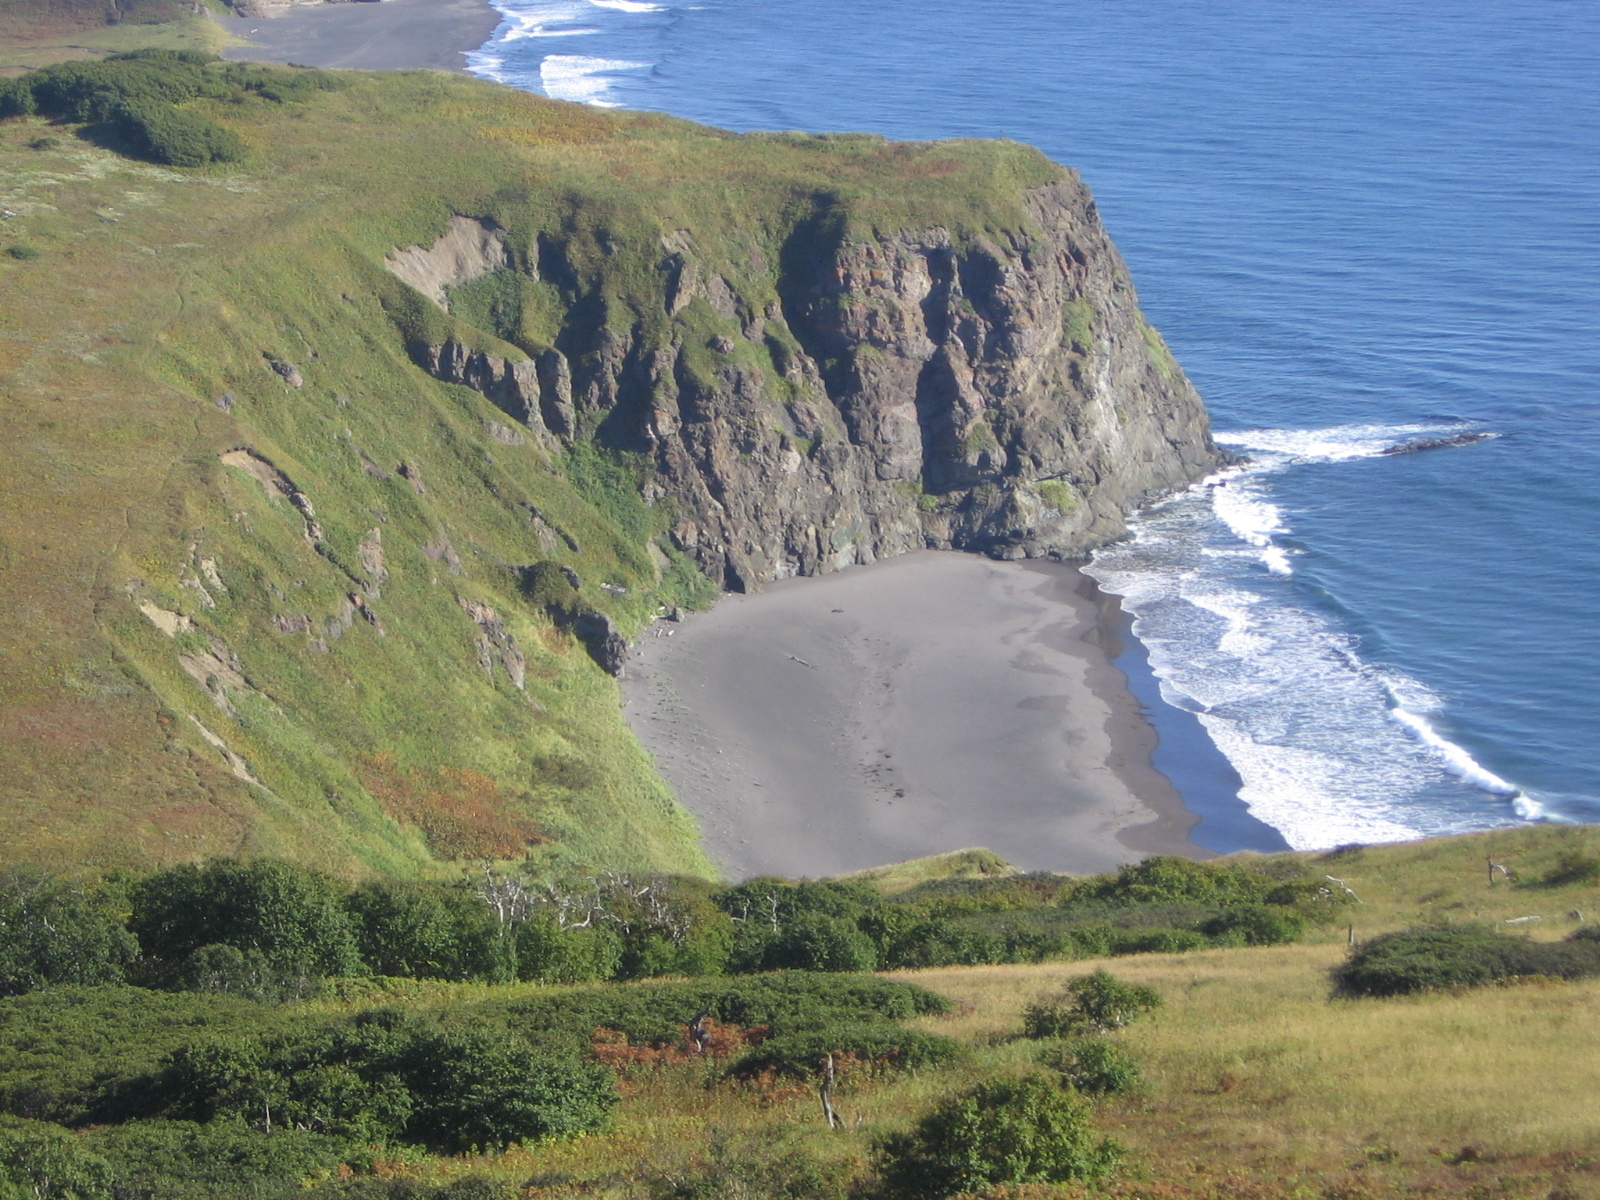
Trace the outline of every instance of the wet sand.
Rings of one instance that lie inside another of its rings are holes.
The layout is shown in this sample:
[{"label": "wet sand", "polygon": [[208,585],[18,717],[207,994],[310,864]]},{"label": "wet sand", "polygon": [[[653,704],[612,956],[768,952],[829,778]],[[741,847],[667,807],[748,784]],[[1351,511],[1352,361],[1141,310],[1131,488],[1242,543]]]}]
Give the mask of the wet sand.
[{"label": "wet sand", "polygon": [[819,578],[782,581],[757,596],[726,596],[710,612],[652,626],[637,642],[624,689],[626,715],[687,808],[699,818],[708,850],[734,879],[764,873],[816,877],[969,846],[987,846],[1023,868],[1092,873],[1156,852],[1210,857],[1186,837],[1196,822],[1169,781],[1149,764],[1157,737],[1115,666],[1115,609],[1076,568],[1054,563],[1000,562],[958,553],[921,552]]},{"label": "wet sand", "polygon": [[229,59],[297,64],[316,67],[377,70],[415,68],[464,71],[466,53],[483,46],[499,23],[501,15],[484,0],[383,0],[379,2],[344,3],[297,6],[270,17],[223,18],[224,29],[246,43],[229,47],[224,53]]}]

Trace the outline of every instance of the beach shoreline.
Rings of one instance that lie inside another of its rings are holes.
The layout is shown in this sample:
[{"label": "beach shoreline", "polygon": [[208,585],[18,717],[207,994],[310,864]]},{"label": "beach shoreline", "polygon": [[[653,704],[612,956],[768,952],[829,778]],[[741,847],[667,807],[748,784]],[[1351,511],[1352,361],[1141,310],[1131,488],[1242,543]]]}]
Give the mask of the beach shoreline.
[{"label": "beach shoreline", "polygon": [[709,612],[654,624],[638,641],[623,688],[625,715],[681,801],[699,821],[707,851],[733,879],[768,873],[815,878],[968,846],[984,845],[1026,869],[1091,873],[1156,853],[1211,857],[1187,837],[1197,821],[1172,783],[1150,763],[1158,736],[1116,665],[1120,612],[1077,567],[1053,562],[998,562],[965,553],[923,551],[825,576],[781,581],[757,596],[726,596]]},{"label": "beach shoreline", "polygon": [[345,3],[297,6],[271,16],[219,18],[226,31],[241,42],[224,50],[225,57],[235,60],[298,64],[311,67],[373,70],[430,69],[466,73],[466,55],[487,43],[502,20],[501,14],[484,0],[385,0],[381,2]]}]

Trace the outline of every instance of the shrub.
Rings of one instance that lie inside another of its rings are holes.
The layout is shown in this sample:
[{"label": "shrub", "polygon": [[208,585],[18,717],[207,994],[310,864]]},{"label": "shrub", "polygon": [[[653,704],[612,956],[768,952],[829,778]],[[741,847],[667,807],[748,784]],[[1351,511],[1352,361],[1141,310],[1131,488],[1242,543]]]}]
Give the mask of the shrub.
[{"label": "shrub", "polygon": [[1116,931],[1109,940],[1109,953],[1118,956],[1149,953],[1181,953],[1200,948],[1207,944],[1207,938],[1197,931],[1185,929],[1158,929],[1145,931],[1123,930]]},{"label": "shrub", "polygon": [[344,907],[351,919],[362,960],[375,974],[415,978],[504,982],[514,977],[513,948],[490,909],[467,888],[386,881],[365,884],[345,898]]},{"label": "shrub", "polygon": [[269,1133],[222,1123],[208,1126],[190,1122],[140,1121],[92,1131],[82,1139],[87,1149],[104,1159],[114,1175],[116,1200],[213,1200],[220,1197],[251,1197],[297,1193],[299,1181],[309,1175],[337,1167],[347,1154],[346,1144],[337,1138],[278,1126]]},{"label": "shrub", "polygon": [[1038,1056],[1042,1064],[1060,1072],[1064,1084],[1085,1094],[1100,1095],[1125,1093],[1137,1087],[1140,1081],[1140,1071],[1137,1064],[1123,1048],[1111,1041],[1090,1038],[1079,1040],[1063,1045],[1045,1047]]},{"label": "shrub", "polygon": [[952,1038],[898,1026],[884,1021],[843,1021],[834,1024],[769,1037],[737,1060],[727,1072],[733,1077],[750,1078],[770,1074],[803,1079],[815,1077],[824,1058],[829,1054],[849,1056],[878,1067],[897,1070],[915,1070],[948,1064],[961,1056],[963,1047]]},{"label": "shrub", "polygon": [[352,925],[343,905],[343,890],[333,880],[289,862],[265,859],[248,862],[221,858],[203,866],[183,865],[149,875],[131,889],[132,917],[129,923],[153,969],[155,980],[169,986],[181,982],[182,963],[203,946],[224,945],[258,953],[275,972],[312,977],[361,973],[363,969]]},{"label": "shrub", "polygon": [[23,244],[15,244],[7,248],[7,253],[11,258],[24,261],[40,258],[40,252],[33,247]]},{"label": "shrub", "polygon": [[1043,1077],[995,1080],[942,1102],[908,1133],[887,1137],[878,1147],[878,1164],[888,1195],[921,1198],[985,1191],[995,1185],[1100,1180],[1111,1173],[1119,1163],[1120,1149],[1108,1139],[1096,1139],[1090,1127],[1088,1105],[1083,1099]]},{"label": "shrub", "polygon": [[914,968],[953,965],[983,965],[1004,961],[1006,956],[1005,942],[1002,937],[942,919],[921,921],[892,939],[887,952],[885,965],[894,968]]},{"label": "shrub", "polygon": [[1556,886],[1600,883],[1600,856],[1575,852],[1570,852],[1562,855],[1550,872],[1545,875],[1542,881],[1545,885]]},{"label": "shrub", "polygon": [[1246,905],[1227,909],[1200,926],[1201,932],[1223,944],[1257,946],[1291,943],[1302,936],[1308,923],[1305,917],[1292,909],[1260,905]]},{"label": "shrub", "polygon": [[1028,1006],[1024,1012],[1024,1036],[1034,1039],[1061,1037],[1088,1032],[1100,1032],[1121,1028],[1162,1003],[1156,990],[1144,986],[1123,983],[1105,971],[1100,970],[1071,982],[1060,997]]},{"label": "shrub", "polygon": [[120,1120],[148,1106],[137,1079],[157,1069],[164,1056],[204,1033],[214,1038],[236,1031],[270,1029],[290,1016],[284,1009],[271,1010],[230,996],[199,996],[126,987],[57,987],[0,1000],[0,1111],[72,1125]]},{"label": "shrub", "polygon": [[36,102],[31,85],[23,79],[0,79],[0,119],[29,115],[36,111]]},{"label": "shrub", "polygon": [[618,970],[622,949],[620,940],[607,928],[562,929],[553,920],[536,916],[515,926],[513,931],[517,977],[524,981],[567,984],[591,982],[611,978]]},{"label": "shrub", "polygon": [[269,1041],[242,1036],[199,1043],[176,1050],[144,1089],[165,1116],[204,1122],[224,1120],[265,1128],[273,1122],[358,1142],[408,1141],[449,1153],[596,1131],[606,1123],[617,1096],[611,1074],[601,1066],[549,1047],[536,1047],[519,1036],[479,1030],[441,1030],[394,1012],[378,1010],[313,1034]]},{"label": "shrub", "polygon": [[407,1137],[438,1150],[453,1153],[594,1132],[604,1127],[618,1098],[611,1074],[600,1065],[538,1050],[521,1039],[477,1031],[449,1031],[421,1041],[408,1051],[402,1070],[418,1101],[416,1114],[406,1124]]},{"label": "shrub", "polygon": [[232,945],[214,944],[198,948],[182,962],[170,979],[181,990],[229,994],[268,1003],[304,998],[318,986],[317,982],[300,973],[275,969],[260,950],[240,950]]},{"label": "shrub", "polygon": [[85,1149],[80,1139],[60,1127],[33,1122],[0,1130],[0,1196],[13,1200],[113,1200],[111,1169],[105,1160]]},{"label": "shrub", "polygon": [[1348,994],[1366,996],[1393,996],[1424,991],[1479,986],[1505,978],[1536,975],[1577,978],[1600,975],[1600,942],[1587,940],[1587,930],[1563,943],[1538,943],[1522,937],[1508,936],[1483,926],[1459,925],[1417,928],[1384,935],[1357,948],[1333,974],[1337,986]]},{"label": "shrub", "polygon": [[199,167],[215,162],[233,162],[244,158],[245,147],[238,135],[203,116],[160,103],[130,102],[120,107],[109,117],[134,155],[165,164],[184,167]]},{"label": "shrub", "polygon": [[778,937],[766,945],[762,964],[767,970],[786,969],[831,972],[870,972],[878,966],[877,950],[871,939],[854,922],[844,918],[819,914],[809,914],[791,922]]},{"label": "shrub", "polygon": [[1087,881],[1069,894],[1068,902],[1073,903],[1088,899],[1112,901],[1121,904],[1164,904],[1183,903],[1218,904],[1259,902],[1275,887],[1275,881],[1261,873],[1237,866],[1211,864],[1170,856],[1158,855],[1121,867],[1115,876]]},{"label": "shrub", "polygon": [[122,983],[126,968],[137,956],[138,944],[110,911],[106,897],[52,881],[46,877],[13,872],[0,878],[0,928],[5,931],[0,943],[0,995],[18,995],[44,986],[69,984],[92,985]]},{"label": "shrub", "polygon": [[300,1200],[516,1200],[523,1192],[506,1181],[480,1176],[466,1176],[443,1184],[428,1184],[406,1176],[394,1177],[364,1177],[332,1179],[312,1188],[295,1193]]},{"label": "shrub", "polygon": [[852,1022],[891,1022],[949,1010],[945,998],[906,982],[865,976],[786,972],[732,979],[600,988],[518,1002],[508,1007],[508,1023],[514,1031],[537,1043],[589,1047],[592,1031],[602,1027],[623,1033],[634,1046],[678,1043],[684,1026],[703,1013],[724,1024],[744,1028],[766,1025],[774,1036]]},{"label": "shrub", "polygon": [[845,1164],[824,1160],[802,1147],[782,1147],[766,1139],[735,1143],[730,1138],[713,1134],[706,1155],[683,1170],[643,1179],[651,1200],[843,1200],[849,1195]]}]

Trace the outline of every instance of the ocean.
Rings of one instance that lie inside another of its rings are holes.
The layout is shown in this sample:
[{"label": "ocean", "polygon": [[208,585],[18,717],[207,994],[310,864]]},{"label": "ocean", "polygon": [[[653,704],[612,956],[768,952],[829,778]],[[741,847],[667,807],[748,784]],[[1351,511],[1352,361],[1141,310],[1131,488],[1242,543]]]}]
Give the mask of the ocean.
[{"label": "ocean", "polygon": [[[1225,771],[1168,769],[1181,789],[1224,786],[1294,848],[1402,839],[1533,821],[1600,822],[1600,69],[1600,5],[1574,0],[1429,1],[952,0],[495,0],[506,20],[470,62],[478,73],[561,99],[661,111],[733,129],[864,130],[896,138],[1007,137],[1031,143],[1082,173],[1131,269],[1144,306],[1205,398],[1220,442],[1248,461],[1140,515],[1131,540],[1098,553],[1088,570],[1129,612],[1160,728],[1206,741]],[[1203,818],[1196,839],[1219,850],[1258,843],[1240,821]],[[1405,454],[1385,451],[1464,433],[1492,436]]]}]

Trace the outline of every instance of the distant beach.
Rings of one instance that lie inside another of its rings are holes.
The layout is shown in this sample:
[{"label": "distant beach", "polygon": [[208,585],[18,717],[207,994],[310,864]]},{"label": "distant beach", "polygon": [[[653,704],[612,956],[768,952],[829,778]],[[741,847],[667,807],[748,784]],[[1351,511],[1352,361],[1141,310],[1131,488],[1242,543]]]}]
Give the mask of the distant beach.
[{"label": "distant beach", "polygon": [[245,44],[230,47],[224,52],[229,59],[289,63],[318,67],[376,70],[422,68],[464,72],[466,54],[485,44],[501,21],[500,14],[484,0],[384,0],[373,2],[298,6],[271,17],[228,18],[222,23],[230,34],[244,39]]},{"label": "distant beach", "polygon": [[1209,857],[1186,836],[1196,822],[1169,781],[1149,764],[1157,737],[1108,654],[1109,616],[1091,581],[1070,565],[995,561],[960,553],[920,552],[831,575],[779,582],[760,595],[723,597],[709,613],[658,623],[639,639],[624,687],[626,715],[682,801],[699,819],[707,849],[735,879],[763,873],[818,876],[980,844],[1029,869],[1094,872],[1155,852]]}]

